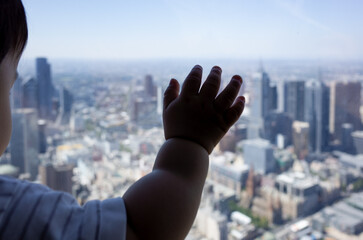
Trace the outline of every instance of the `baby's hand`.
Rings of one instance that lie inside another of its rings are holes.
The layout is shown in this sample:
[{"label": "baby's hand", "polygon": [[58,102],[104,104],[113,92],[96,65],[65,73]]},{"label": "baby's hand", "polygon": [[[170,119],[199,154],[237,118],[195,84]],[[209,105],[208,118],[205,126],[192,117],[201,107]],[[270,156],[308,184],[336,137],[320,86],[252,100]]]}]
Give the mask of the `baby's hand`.
[{"label": "baby's hand", "polygon": [[191,70],[184,83],[181,92],[179,96],[179,83],[174,79],[171,80],[169,85],[164,94],[164,107],[163,116],[165,139],[176,138],[181,138],[193,141],[201,145],[210,153],[229,129],[239,118],[243,111],[245,100],[243,96],[236,98],[242,83],[242,77],[235,75],[225,89],[217,96],[220,86],[222,68],[214,66],[200,90],[202,74],[202,67],[197,65]]}]

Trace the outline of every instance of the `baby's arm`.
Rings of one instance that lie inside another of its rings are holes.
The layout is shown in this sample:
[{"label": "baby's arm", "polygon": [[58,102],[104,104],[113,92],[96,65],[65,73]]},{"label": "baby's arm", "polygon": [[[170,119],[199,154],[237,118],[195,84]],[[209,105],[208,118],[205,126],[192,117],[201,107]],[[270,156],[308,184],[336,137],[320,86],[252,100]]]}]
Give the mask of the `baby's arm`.
[{"label": "baby's arm", "polygon": [[241,77],[235,75],[226,88],[217,96],[219,90],[221,78],[221,70],[218,66],[213,68],[201,89],[202,68],[197,65],[192,70],[186,79],[179,96],[179,84],[176,80],[172,79],[164,95],[164,111],[163,116],[165,137],[166,141],[158,153],[152,172],[132,185],[123,197],[127,210],[128,224],[127,239],[184,239],[191,227],[199,206],[201,195],[208,169],[209,161],[209,155],[215,146],[229,129],[239,118],[244,108],[244,97],[236,97],[242,83]]}]

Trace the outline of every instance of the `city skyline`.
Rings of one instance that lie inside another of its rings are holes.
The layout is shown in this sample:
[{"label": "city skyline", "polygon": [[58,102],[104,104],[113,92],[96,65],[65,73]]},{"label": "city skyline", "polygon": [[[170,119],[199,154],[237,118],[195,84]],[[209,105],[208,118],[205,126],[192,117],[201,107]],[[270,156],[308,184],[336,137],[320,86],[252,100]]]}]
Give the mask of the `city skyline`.
[{"label": "city skyline", "polygon": [[[264,237],[272,234],[277,239],[284,239],[288,236],[317,238],[346,234],[344,239],[363,234],[363,208],[346,203],[363,197],[363,173],[361,148],[363,136],[362,125],[363,110],[361,92],[362,66],[328,64],[324,68],[310,67],[303,61],[296,61],[294,66],[290,60],[288,65],[270,65],[266,69],[262,63],[258,69],[252,67],[244,73],[245,86],[241,92],[246,98],[246,108],[242,116],[210,155],[210,165],[197,216],[187,239],[196,240],[202,237],[223,240],[244,234],[249,238]],[[9,149],[0,160],[0,173],[22,179],[35,180],[53,189],[71,193],[81,206],[91,200],[122,196],[130,185],[153,169],[154,159],[165,140],[163,132],[161,104],[164,78],[167,72],[182,73],[181,65],[166,64],[161,67],[155,60],[145,75],[140,67],[147,61],[141,61],[125,72],[109,73],[116,65],[107,65],[104,71],[88,71],[82,63],[75,63],[72,69],[48,62],[48,58],[36,58],[33,65],[35,73],[29,76],[20,74],[11,94],[13,113],[13,133]],[[225,73],[235,68],[226,63]],[[326,231],[327,225],[333,231]],[[360,214],[352,216],[353,211]]]},{"label": "city skyline", "polygon": [[363,3],[358,1],[345,2],[337,1],[296,1],[292,2],[283,0],[265,1],[230,1],[224,4],[221,0],[195,2],[189,1],[160,0],[151,2],[143,1],[108,1],[107,3],[95,1],[34,1],[24,0],[29,24],[29,39],[24,58],[34,58],[41,55],[51,58],[110,59],[190,58],[268,58],[299,59],[303,58],[324,59],[363,59],[363,31],[359,30],[363,18],[360,13],[363,8]]}]

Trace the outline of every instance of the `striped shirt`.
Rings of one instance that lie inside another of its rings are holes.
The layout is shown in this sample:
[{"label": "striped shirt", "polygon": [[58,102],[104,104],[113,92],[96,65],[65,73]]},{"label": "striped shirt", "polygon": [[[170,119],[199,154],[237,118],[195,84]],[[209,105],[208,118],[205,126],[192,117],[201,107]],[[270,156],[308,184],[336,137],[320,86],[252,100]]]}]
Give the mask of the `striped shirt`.
[{"label": "striped shirt", "polygon": [[68,240],[75,239],[108,239],[126,239],[126,211],[122,198],[118,198],[101,201],[96,200],[90,201],[81,207],[70,194],[61,192],[54,191],[45,186],[0,176],[0,239],[64,239]]}]

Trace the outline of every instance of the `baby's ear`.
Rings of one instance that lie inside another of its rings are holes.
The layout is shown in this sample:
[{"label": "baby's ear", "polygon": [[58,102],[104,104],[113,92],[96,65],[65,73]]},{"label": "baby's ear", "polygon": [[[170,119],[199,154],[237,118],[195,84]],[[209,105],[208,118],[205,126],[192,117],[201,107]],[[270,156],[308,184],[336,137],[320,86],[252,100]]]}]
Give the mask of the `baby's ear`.
[{"label": "baby's ear", "polygon": [[164,106],[164,110],[168,107],[170,103],[176,99],[179,95],[180,86],[177,80],[175,79],[171,79],[169,85],[164,93],[164,100],[163,104]]}]

